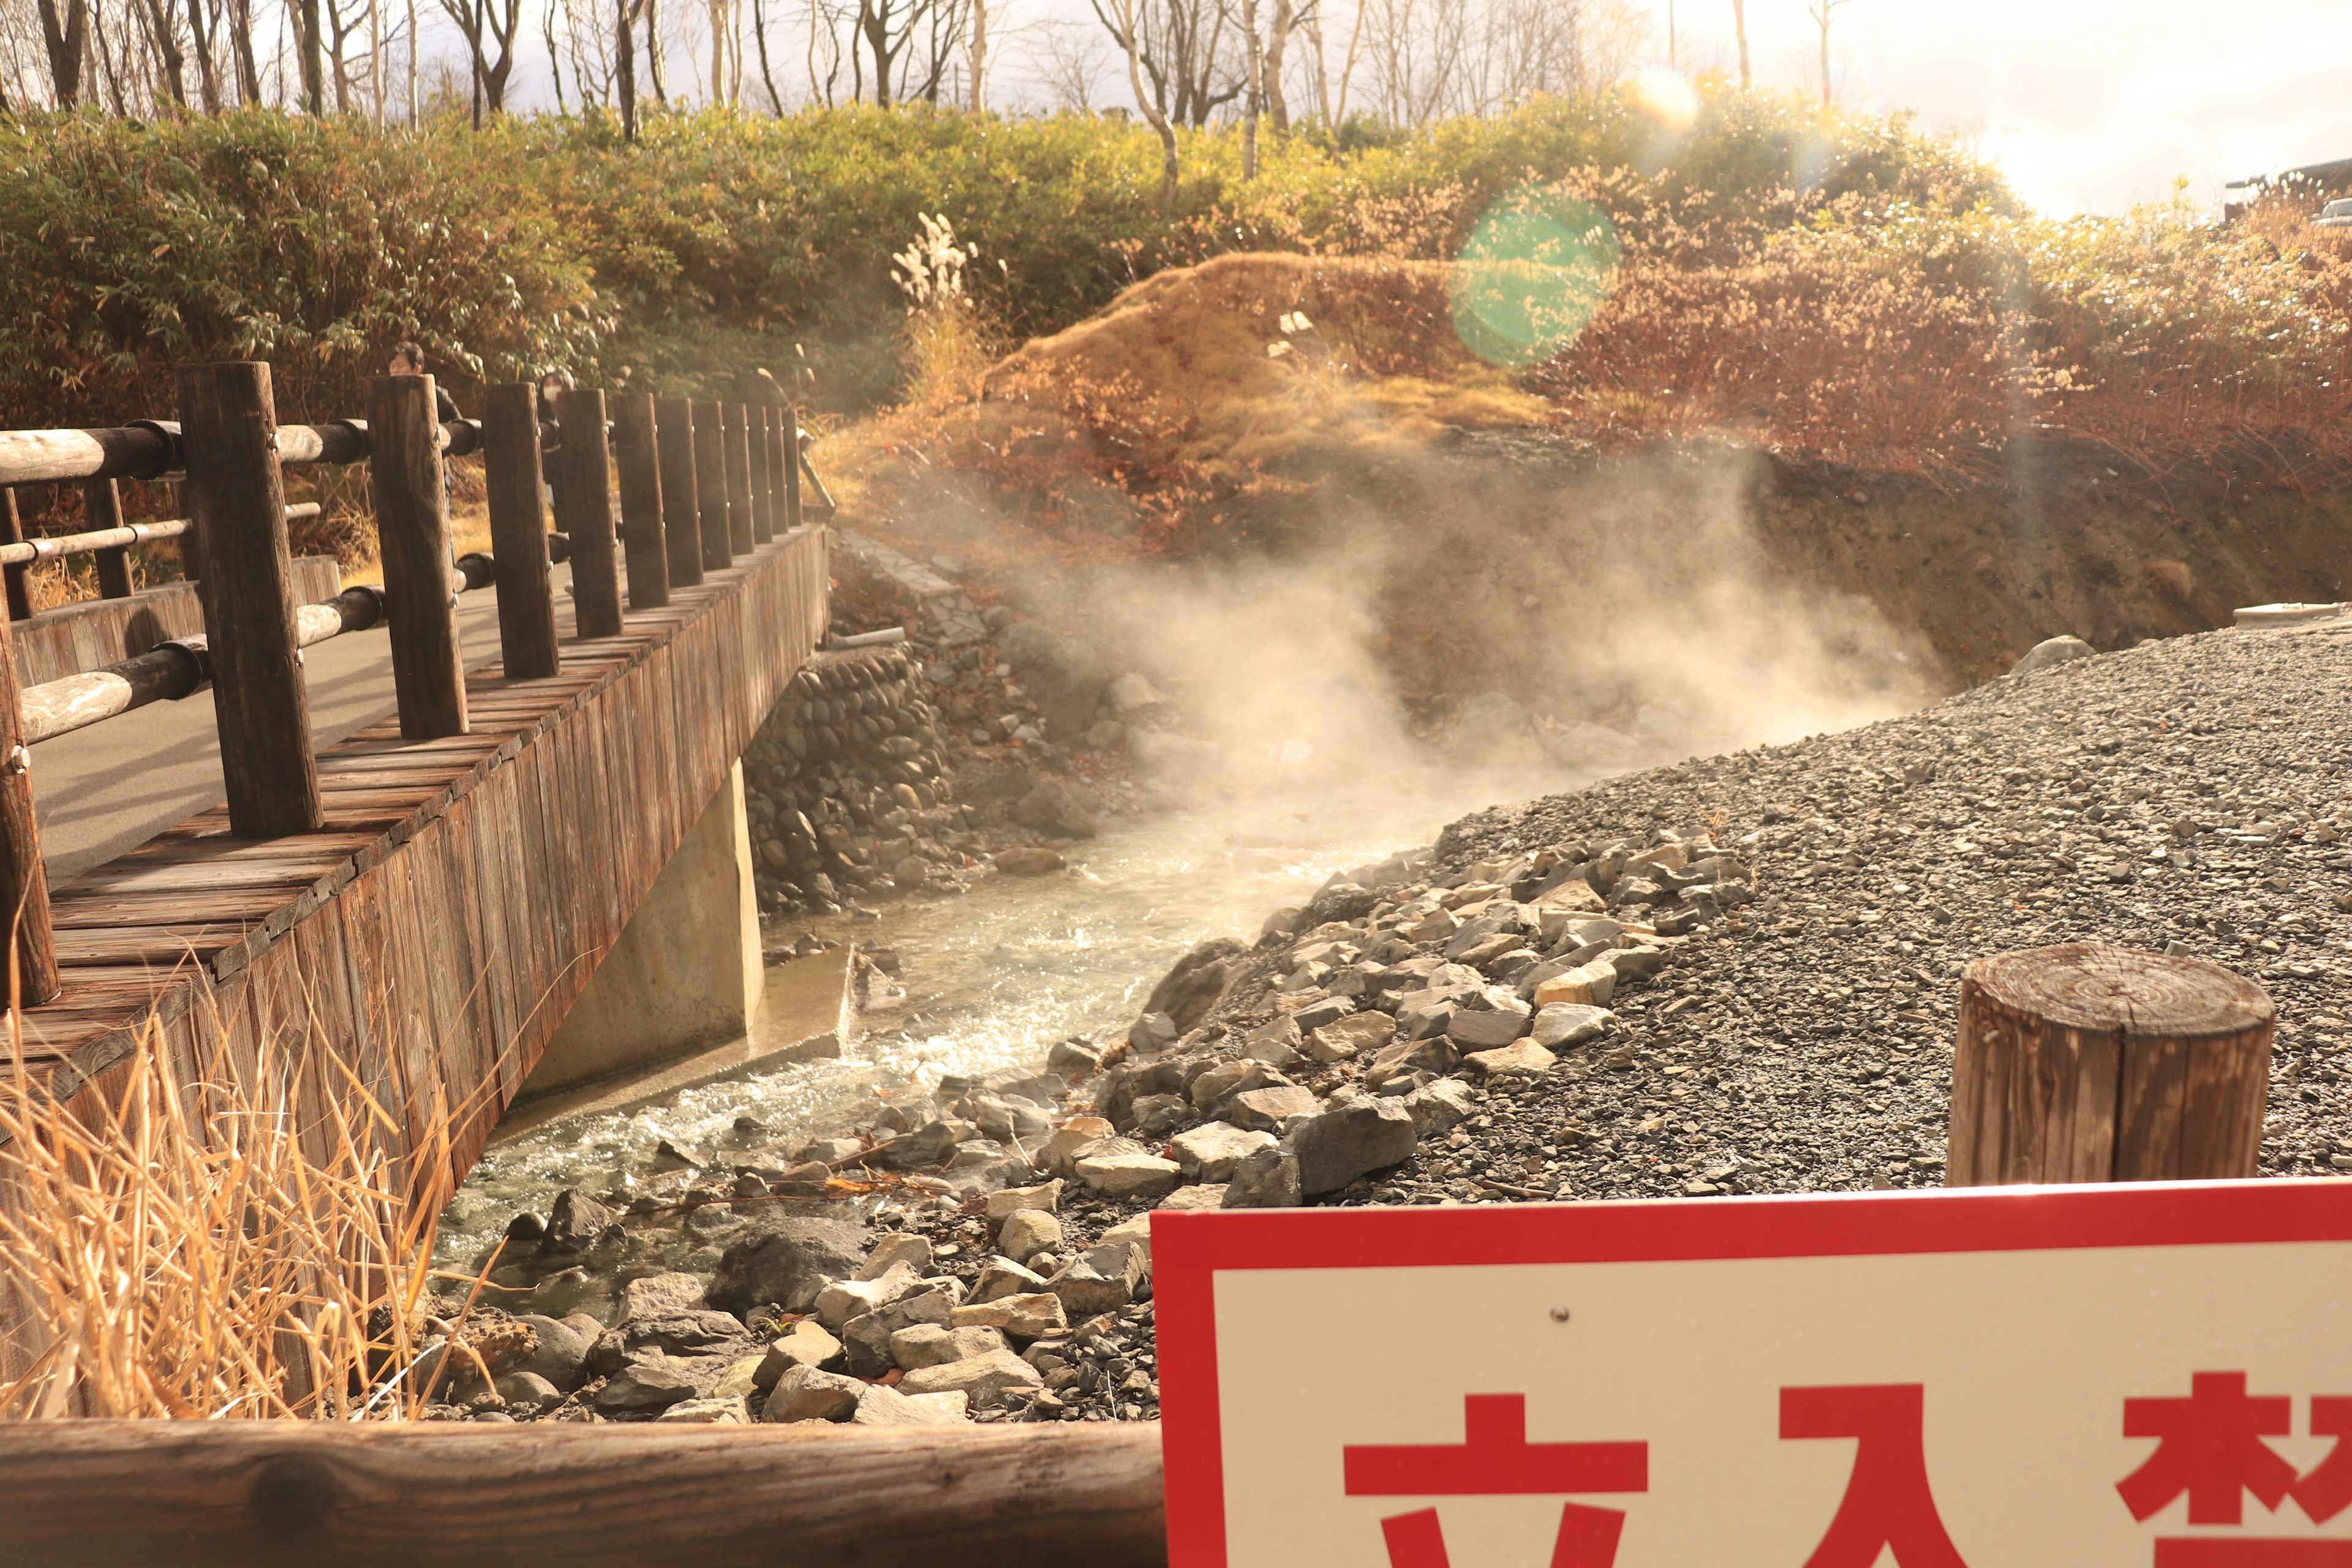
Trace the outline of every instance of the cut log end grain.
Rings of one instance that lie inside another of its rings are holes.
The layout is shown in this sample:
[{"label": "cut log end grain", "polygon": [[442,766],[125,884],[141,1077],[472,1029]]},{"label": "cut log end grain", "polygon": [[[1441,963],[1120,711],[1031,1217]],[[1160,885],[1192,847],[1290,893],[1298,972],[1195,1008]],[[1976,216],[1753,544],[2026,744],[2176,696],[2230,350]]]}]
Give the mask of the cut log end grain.
[{"label": "cut log end grain", "polygon": [[2073,943],[1989,956],[1969,964],[1962,983],[1993,1005],[2072,1029],[2185,1039],[2241,1036],[2275,1020],[2272,1000],[2258,984],[2209,962],[2097,943]]}]

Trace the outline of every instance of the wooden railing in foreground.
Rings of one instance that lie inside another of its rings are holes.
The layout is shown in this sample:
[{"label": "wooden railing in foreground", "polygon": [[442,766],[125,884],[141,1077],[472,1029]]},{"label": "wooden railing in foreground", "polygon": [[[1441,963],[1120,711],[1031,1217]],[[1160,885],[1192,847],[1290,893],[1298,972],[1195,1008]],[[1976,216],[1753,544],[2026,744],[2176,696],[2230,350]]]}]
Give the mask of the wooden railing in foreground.
[{"label": "wooden railing in foreground", "polygon": [[749,1427],[559,1425],[534,1426],[180,1421],[40,1423],[0,1426],[0,1494],[10,1501],[0,1532],[0,1559],[21,1568],[299,1563],[309,1568],[458,1568],[474,1563],[559,1563],[576,1568],[792,1563],[793,1568],[1142,1568],[1166,1561],[1160,1430],[1157,1424],[1065,1424],[874,1430],[812,1424]]}]

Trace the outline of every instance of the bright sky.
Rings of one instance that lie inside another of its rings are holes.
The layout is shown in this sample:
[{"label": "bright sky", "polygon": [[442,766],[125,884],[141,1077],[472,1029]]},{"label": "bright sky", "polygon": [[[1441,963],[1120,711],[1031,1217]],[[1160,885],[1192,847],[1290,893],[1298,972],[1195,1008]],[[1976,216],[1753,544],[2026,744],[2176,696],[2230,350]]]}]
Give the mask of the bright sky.
[{"label": "bright sky", "polygon": [[[1956,135],[2000,165],[2024,197],[2048,213],[2119,213],[2135,203],[2167,199],[2176,175],[2189,178],[2192,201],[2218,204],[2227,180],[2352,155],[2352,0],[1843,0],[1832,21],[1832,80],[1842,102],[1879,110],[1916,110],[1925,129]],[[1758,86],[1819,91],[1818,38],[1806,0],[1747,0],[1752,64]],[[1731,0],[1671,0],[1684,69],[1736,68]],[[1654,51],[1665,53],[1669,0],[1641,0],[1654,16]]]}]

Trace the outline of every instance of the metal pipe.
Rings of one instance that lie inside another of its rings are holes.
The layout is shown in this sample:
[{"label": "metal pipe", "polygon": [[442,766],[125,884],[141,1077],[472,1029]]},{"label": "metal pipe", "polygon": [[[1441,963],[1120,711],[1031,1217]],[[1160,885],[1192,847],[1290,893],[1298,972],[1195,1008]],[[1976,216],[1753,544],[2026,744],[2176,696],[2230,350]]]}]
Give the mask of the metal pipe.
[{"label": "metal pipe", "polygon": [[837,651],[904,643],[907,639],[906,628],[902,626],[864,633],[831,637],[822,645],[826,651]]}]

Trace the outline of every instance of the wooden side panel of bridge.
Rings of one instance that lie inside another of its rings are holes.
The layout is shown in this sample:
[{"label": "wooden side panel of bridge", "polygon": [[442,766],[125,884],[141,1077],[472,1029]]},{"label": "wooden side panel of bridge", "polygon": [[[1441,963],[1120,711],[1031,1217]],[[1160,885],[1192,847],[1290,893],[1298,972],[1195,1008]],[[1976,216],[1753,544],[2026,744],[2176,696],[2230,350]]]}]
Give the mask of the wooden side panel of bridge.
[{"label": "wooden side panel of bridge", "polygon": [[[209,810],[52,891],[64,994],[21,1015],[26,1066],[58,1097],[100,1111],[110,1076],[140,1048],[165,1051],[181,1083],[201,1082],[218,1061],[248,1071],[262,1040],[305,1041],[341,1058],[397,1124],[390,1136],[414,1205],[439,1205],[468,1166],[590,977],[824,630],[827,616],[826,531],[813,526],[787,532],[695,585],[674,587],[667,607],[628,613],[619,637],[564,640],[560,676],[510,681],[488,666],[467,676],[471,733],[408,742],[390,718],[319,753],[324,828],[268,841],[232,837],[225,808]],[[340,1090],[314,1056],[313,1093]]]}]

